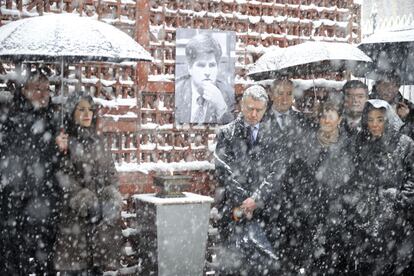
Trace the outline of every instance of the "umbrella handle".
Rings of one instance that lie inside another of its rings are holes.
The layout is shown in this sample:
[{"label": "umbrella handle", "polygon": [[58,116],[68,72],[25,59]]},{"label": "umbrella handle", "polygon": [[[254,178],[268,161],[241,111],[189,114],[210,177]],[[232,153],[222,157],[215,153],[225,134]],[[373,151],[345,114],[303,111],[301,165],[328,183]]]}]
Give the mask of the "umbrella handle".
[{"label": "umbrella handle", "polygon": [[61,68],[61,77],[60,75],[61,84],[60,95],[62,100],[61,101],[61,123],[60,121],[62,130],[63,129],[64,123],[64,105],[63,101],[64,91],[64,60],[62,56],[61,60],[61,64],[60,62]]},{"label": "umbrella handle", "polygon": [[[66,136],[66,146],[64,150],[62,151],[64,155],[66,155],[68,151],[67,149],[68,147],[68,141]],[[65,132],[65,128],[64,130],[63,125],[60,129],[60,131],[59,136],[67,134]]]}]

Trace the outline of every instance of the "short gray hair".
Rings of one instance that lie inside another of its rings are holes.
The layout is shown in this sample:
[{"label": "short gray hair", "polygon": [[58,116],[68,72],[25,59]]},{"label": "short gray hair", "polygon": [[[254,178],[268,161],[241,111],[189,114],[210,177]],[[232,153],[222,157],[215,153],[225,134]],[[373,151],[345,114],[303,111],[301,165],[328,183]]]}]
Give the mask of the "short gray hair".
[{"label": "short gray hair", "polygon": [[264,87],[260,85],[255,85],[251,86],[244,91],[242,99],[244,101],[247,97],[251,97],[255,100],[258,101],[262,101],[266,103],[268,102],[269,98],[267,93]]}]

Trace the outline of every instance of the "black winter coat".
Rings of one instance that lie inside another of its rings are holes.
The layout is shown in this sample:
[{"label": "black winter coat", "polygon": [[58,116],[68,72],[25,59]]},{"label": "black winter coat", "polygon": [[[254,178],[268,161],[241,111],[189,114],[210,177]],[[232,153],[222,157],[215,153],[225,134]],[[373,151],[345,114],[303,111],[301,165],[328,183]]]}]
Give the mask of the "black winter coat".
[{"label": "black winter coat", "polygon": [[407,263],[413,248],[412,226],[406,221],[413,212],[414,200],[414,142],[408,137],[386,127],[385,132],[380,139],[374,140],[363,131],[356,137],[356,161],[357,167],[352,180],[353,185],[352,190],[354,194],[349,197],[349,223],[352,227],[355,246],[355,253],[358,262],[372,263],[376,271],[368,273],[388,273],[387,270],[398,264],[399,267],[404,267]]},{"label": "black winter coat", "polygon": [[352,128],[348,125],[346,117],[345,116],[341,122],[340,127],[340,132],[344,135],[351,139],[355,139],[355,137],[358,133],[360,129],[360,123],[356,128]]},{"label": "black winter coat", "polygon": [[58,230],[56,248],[55,266],[57,270],[83,270],[90,269],[94,266],[103,269],[107,266],[115,267],[118,265],[121,252],[122,231],[120,225],[120,213],[122,205],[122,198],[118,189],[118,175],[109,149],[104,145],[104,141],[96,132],[94,128],[79,128],[76,134],[69,134],[69,149],[59,172],[59,181],[63,188],[65,197],[63,202],[62,217]]},{"label": "black winter coat", "polygon": [[284,154],[288,154],[289,159],[294,152],[294,148],[296,143],[302,143],[306,141],[308,135],[314,132],[315,128],[313,123],[301,113],[293,110],[289,110],[289,116],[287,122],[287,124],[284,129],[281,129],[277,121],[277,119],[271,107],[269,107],[264,117],[264,121],[268,123],[270,142],[272,147],[279,151],[284,150]]},{"label": "black winter coat", "polygon": [[274,169],[281,165],[282,157],[275,150],[272,146],[272,141],[269,132],[269,121],[265,121],[261,123],[255,145],[249,145],[247,130],[242,117],[238,117],[235,121],[223,127],[218,131],[216,139],[217,143],[215,153],[216,176],[221,187],[224,187],[224,199],[219,203],[219,208],[222,213],[225,224],[231,220],[232,209],[241,205],[244,200],[249,197],[253,197],[258,205],[260,210],[255,211],[255,216],[261,217],[263,210],[268,207],[271,192],[276,184],[271,182],[278,177],[274,174],[281,171]]},{"label": "black winter coat", "polygon": [[344,209],[344,198],[348,196],[349,181],[354,172],[353,155],[349,150],[351,142],[345,135],[340,135],[337,142],[327,147],[322,146],[317,138],[317,132],[313,132],[304,142],[295,144],[294,161],[288,171],[286,182],[287,192],[287,208],[283,208],[282,212],[285,216],[288,240],[295,241],[296,246],[288,246],[287,251],[291,250],[290,256],[292,260],[297,259],[297,266],[306,268],[306,274],[316,273],[318,275],[326,273],[342,273],[344,259],[340,257],[346,248],[346,241],[343,235],[346,231],[344,224],[346,213]]},{"label": "black winter coat", "polygon": [[[243,270],[250,275],[263,275],[264,271],[274,265],[275,256],[272,252],[271,245],[266,234],[266,230],[274,225],[268,225],[270,212],[276,210],[272,205],[281,205],[277,198],[280,194],[280,179],[283,174],[284,156],[273,146],[270,134],[269,121],[261,121],[255,145],[249,142],[248,131],[241,116],[233,122],[219,129],[216,137],[217,143],[215,152],[216,178],[224,191],[221,199],[217,206],[221,217],[219,224],[220,235],[225,248],[229,250],[238,244],[237,239],[243,244],[244,238],[238,237],[251,230],[253,225],[255,230],[253,235],[260,238],[253,243],[256,246],[249,246],[244,253],[242,248],[236,249],[235,255],[241,254],[239,261],[241,266],[232,271],[238,273]],[[240,206],[247,197],[253,197],[258,207],[255,211],[251,221],[242,220],[238,222],[232,222],[233,208]],[[267,248],[265,253],[262,248]],[[229,253],[225,253],[227,259]]]},{"label": "black winter coat", "polygon": [[[29,270],[46,271],[51,264],[52,247],[55,239],[56,227],[62,193],[55,176],[59,157],[55,143],[55,128],[53,122],[53,114],[49,109],[34,110],[31,104],[18,94],[1,129],[0,166],[1,183],[0,188],[0,211],[1,217],[0,224],[1,230],[0,275],[11,275],[17,273],[28,274]],[[32,258],[36,261],[28,261]]]}]

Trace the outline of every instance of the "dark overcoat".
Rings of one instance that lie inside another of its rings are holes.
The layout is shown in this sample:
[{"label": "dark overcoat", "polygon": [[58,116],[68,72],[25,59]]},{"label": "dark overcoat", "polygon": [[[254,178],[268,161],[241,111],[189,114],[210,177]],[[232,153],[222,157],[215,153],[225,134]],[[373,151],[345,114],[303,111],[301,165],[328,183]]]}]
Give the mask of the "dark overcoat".
[{"label": "dark overcoat", "polygon": [[[262,227],[260,231],[261,236],[265,237],[269,221],[269,210],[275,210],[271,206],[278,203],[275,194],[280,195],[275,191],[280,190],[279,184],[280,176],[283,171],[282,165],[285,165],[282,161],[285,157],[277,153],[272,146],[272,141],[269,131],[269,121],[261,121],[255,144],[250,144],[248,130],[241,115],[235,121],[219,129],[216,137],[217,141],[215,152],[216,177],[223,192],[221,199],[218,203],[218,208],[221,218],[219,222],[220,233],[222,241],[233,240],[234,235],[238,235],[238,230],[247,229],[252,222],[246,221],[234,222],[232,218],[233,209],[241,205],[244,200],[250,197],[253,197],[258,207],[254,212],[253,221]],[[271,246],[266,237],[266,243],[271,252]],[[256,254],[252,251],[251,256]],[[249,273],[256,271],[250,266],[253,269]],[[272,264],[261,264],[267,266]]]},{"label": "dark overcoat", "polygon": [[344,273],[346,266],[345,254],[347,241],[344,234],[346,230],[345,225],[346,213],[344,209],[344,200],[348,196],[349,182],[355,168],[353,160],[353,153],[350,149],[352,144],[351,140],[345,135],[340,135],[337,142],[328,146],[322,146],[317,137],[317,131],[308,136],[306,141],[296,144],[294,156],[295,160],[289,170],[289,198],[292,205],[283,212],[288,216],[287,225],[289,229],[290,239],[296,241],[297,247],[291,255],[298,259],[298,266],[306,268],[308,273],[324,274],[328,273],[339,274]]},{"label": "dark overcoat", "polygon": [[121,251],[122,233],[120,226],[120,214],[122,203],[122,198],[118,190],[118,177],[110,151],[105,145],[102,137],[98,135],[94,128],[83,128],[79,127],[76,132],[69,136],[69,149],[66,158],[62,163],[59,175],[59,181],[63,189],[65,197],[63,203],[62,216],[57,237],[56,248],[55,266],[57,270],[83,270],[90,269],[94,266],[99,268],[114,267],[118,264]]},{"label": "dark overcoat", "polygon": [[413,211],[414,197],[414,143],[412,139],[398,132],[387,125],[384,134],[378,140],[371,137],[363,124],[363,128],[356,138],[356,170],[351,180],[353,195],[349,197],[349,224],[353,228],[354,246],[354,254],[357,258],[356,262],[368,264],[366,273],[375,273],[380,274],[395,273],[397,268],[404,269],[412,255],[413,244],[412,227],[408,222]]},{"label": "dark overcoat", "polygon": [[34,110],[33,106],[17,90],[14,100],[6,116],[1,127],[0,164],[0,175],[1,179],[0,190],[0,229],[1,233],[0,274],[6,275],[22,274],[26,275],[30,272],[50,271],[52,264],[52,249],[55,239],[56,227],[62,193],[55,176],[58,164],[59,156],[55,143],[55,129],[53,112],[49,108]]}]

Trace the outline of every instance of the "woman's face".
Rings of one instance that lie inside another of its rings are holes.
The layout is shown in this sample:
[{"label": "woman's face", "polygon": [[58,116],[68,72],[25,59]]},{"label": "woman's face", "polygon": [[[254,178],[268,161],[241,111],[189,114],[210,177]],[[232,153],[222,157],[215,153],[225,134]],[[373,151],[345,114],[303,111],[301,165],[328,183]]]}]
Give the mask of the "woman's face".
[{"label": "woman's face", "polygon": [[374,109],[368,112],[368,129],[372,136],[376,138],[378,138],[382,136],[384,132],[385,126],[385,111],[380,109]]},{"label": "woman's face", "polygon": [[341,118],[337,112],[338,111],[332,110],[324,110],[321,117],[319,121],[320,125],[320,130],[323,132],[332,132],[339,128],[338,127],[341,121]]},{"label": "woman's face", "polygon": [[92,123],[93,114],[93,110],[91,105],[88,101],[84,100],[81,100],[77,105],[75,109],[74,116],[75,123],[83,127],[90,127]]}]

